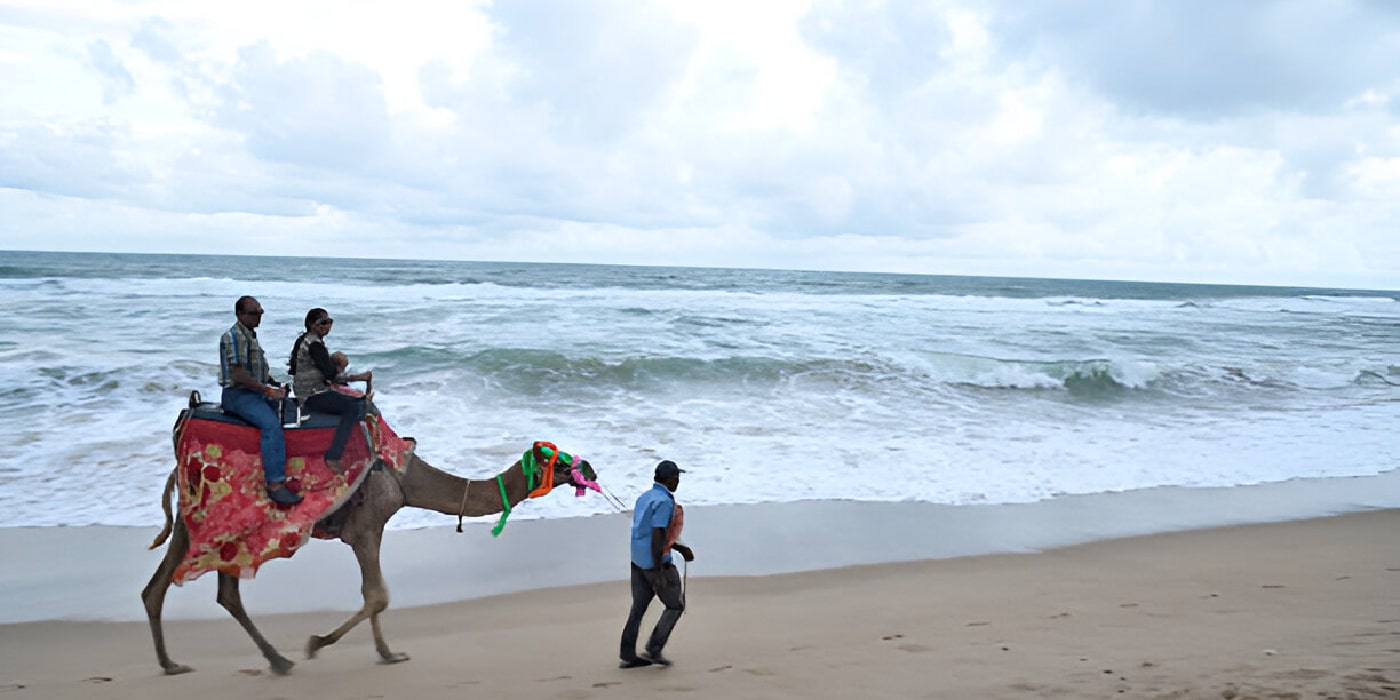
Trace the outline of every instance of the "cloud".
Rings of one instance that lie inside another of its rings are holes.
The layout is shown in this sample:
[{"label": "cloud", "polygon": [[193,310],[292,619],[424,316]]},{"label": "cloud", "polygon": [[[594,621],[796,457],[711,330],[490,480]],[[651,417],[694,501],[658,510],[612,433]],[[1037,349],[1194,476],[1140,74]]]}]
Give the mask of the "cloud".
[{"label": "cloud", "polygon": [[1370,88],[1393,83],[1400,60],[1400,34],[1396,33],[1394,4],[1299,0],[1292,2],[1215,2],[1208,0],[1096,2],[1069,0],[1055,3],[998,3],[991,29],[1000,50],[1013,60],[1032,61],[1054,66],[1075,78],[1082,78],[1108,98],[1140,114],[1162,114],[1206,120],[1271,110],[1316,112],[1334,107]]},{"label": "cloud", "polygon": [[162,17],[149,17],[142,21],[139,28],[131,39],[130,45],[140,50],[153,60],[166,65],[177,65],[183,60],[184,56],[175,39],[176,28],[174,24]]},{"label": "cloud", "polygon": [[369,167],[388,144],[391,124],[378,75],[364,66],[351,63],[324,52],[313,52],[304,59],[280,60],[269,43],[262,42],[242,48],[232,82],[223,86],[219,116],[220,124],[246,136],[249,152],[264,160],[315,167],[359,170]]},{"label": "cloud", "polygon": [[155,0],[134,4],[98,0],[80,10],[35,2],[22,11],[1,9],[0,198],[5,230],[46,229],[28,240],[41,247],[125,245],[144,250],[186,250],[195,234],[223,239],[248,230],[253,252],[375,255],[780,267],[1226,281],[1389,280],[1400,274],[1397,191],[1400,10],[1385,2],[1180,3],[1159,1],[1024,3],[797,0],[705,3],[537,0],[462,5],[250,1],[235,8]]},{"label": "cloud", "polygon": [[128,128],[103,123],[89,124],[78,123],[67,125],[29,125],[11,128],[0,134],[0,143],[5,155],[0,160],[0,187],[12,188],[65,196],[101,199],[121,197],[152,183],[151,172],[111,157],[112,152],[123,147],[130,137]]},{"label": "cloud", "polygon": [[135,90],[135,81],[122,62],[114,53],[110,45],[104,40],[99,39],[88,44],[88,57],[92,65],[102,77],[104,103],[110,104],[123,97],[131,95]]},{"label": "cloud", "polygon": [[656,106],[687,65],[696,42],[696,32],[658,5],[617,0],[583,3],[566,0],[521,0],[494,4],[489,17],[498,24],[497,41],[502,59],[519,67],[519,72],[509,89],[513,100],[524,105],[538,105],[547,109],[551,131],[557,138],[594,143],[613,141],[635,128],[642,127],[649,111]]},{"label": "cloud", "polygon": [[836,57],[844,70],[856,78],[858,87],[883,100],[921,86],[946,68],[945,53],[953,44],[953,33],[943,9],[934,4],[912,0],[898,0],[882,3],[843,2],[839,0],[823,0],[814,5],[799,23],[803,36],[812,47]]}]

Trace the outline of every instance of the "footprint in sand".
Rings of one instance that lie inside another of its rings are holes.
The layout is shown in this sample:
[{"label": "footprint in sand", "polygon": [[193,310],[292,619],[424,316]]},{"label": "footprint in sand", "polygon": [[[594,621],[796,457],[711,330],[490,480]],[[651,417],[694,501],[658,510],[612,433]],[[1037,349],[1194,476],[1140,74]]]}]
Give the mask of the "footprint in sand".
[{"label": "footprint in sand", "polygon": [[1378,697],[1391,698],[1398,697],[1396,691],[1400,689],[1400,682],[1394,681],[1381,674],[1358,674],[1345,677],[1344,688],[1350,692],[1346,697]]},{"label": "footprint in sand", "polygon": [[681,693],[687,693],[694,692],[698,688],[686,685],[667,685],[665,686],[661,686],[657,689],[662,692]]},{"label": "footprint in sand", "polygon": [[1314,680],[1326,677],[1332,674],[1328,671],[1320,669],[1299,668],[1290,671],[1286,671],[1275,674],[1276,677],[1291,680]]},{"label": "footprint in sand", "polygon": [[930,647],[921,644],[911,643],[904,643],[906,644],[901,644],[896,647],[899,650],[911,653],[922,653],[930,651]]},{"label": "footprint in sand", "polygon": [[85,682],[92,683],[103,683],[110,682],[113,680],[111,677],[99,676],[94,676],[86,679],[85,678]]},{"label": "footprint in sand", "polygon": [[26,686],[22,684],[9,684],[7,685],[0,685],[0,692],[7,691],[23,690]]}]

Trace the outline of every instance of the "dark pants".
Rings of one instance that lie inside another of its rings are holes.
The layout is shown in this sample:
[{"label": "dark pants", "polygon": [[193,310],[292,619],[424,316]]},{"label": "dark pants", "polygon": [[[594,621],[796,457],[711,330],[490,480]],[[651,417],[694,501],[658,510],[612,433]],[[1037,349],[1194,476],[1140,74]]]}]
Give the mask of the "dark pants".
[{"label": "dark pants", "polygon": [[260,430],[260,449],[265,479],[268,484],[284,482],[286,465],[284,436],[282,424],[274,403],[261,393],[237,387],[227,387],[222,390],[221,403],[224,410],[242,418]]},{"label": "dark pants", "polygon": [[334,432],[331,444],[325,454],[325,459],[340,459],[351,431],[365,416],[365,400],[341,394],[335,391],[324,391],[305,399],[304,404],[309,411],[340,415],[340,420]]},{"label": "dark pants", "polygon": [[636,644],[642,619],[653,598],[659,598],[666,607],[655,627],[646,646],[648,654],[659,654],[665,646],[674,627],[684,611],[684,593],[678,569],[672,564],[666,564],[659,570],[644,570],[632,563],[631,568],[631,583],[632,605],[621,639],[620,658],[627,661],[636,657]]}]

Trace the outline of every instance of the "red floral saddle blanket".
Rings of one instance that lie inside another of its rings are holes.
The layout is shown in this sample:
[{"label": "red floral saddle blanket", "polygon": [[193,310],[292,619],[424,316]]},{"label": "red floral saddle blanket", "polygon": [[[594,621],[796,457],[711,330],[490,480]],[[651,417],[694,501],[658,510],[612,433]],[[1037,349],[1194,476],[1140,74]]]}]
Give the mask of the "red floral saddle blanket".
[{"label": "red floral saddle blanket", "polygon": [[201,419],[196,413],[178,427],[176,437],[178,512],[190,534],[190,547],[174,574],[174,584],[184,584],[211,570],[251,579],[263,563],[279,557],[290,557],[313,536],[317,522],[346,503],[376,464],[403,473],[414,445],[398,436],[379,416],[368,415],[361,430],[353,431],[342,455],[343,473],[335,475],[322,459],[334,432],[333,427],[286,429],[287,487],[303,496],[301,504],[280,510],[266,495],[260,448],[260,432],[255,428],[220,420]]}]

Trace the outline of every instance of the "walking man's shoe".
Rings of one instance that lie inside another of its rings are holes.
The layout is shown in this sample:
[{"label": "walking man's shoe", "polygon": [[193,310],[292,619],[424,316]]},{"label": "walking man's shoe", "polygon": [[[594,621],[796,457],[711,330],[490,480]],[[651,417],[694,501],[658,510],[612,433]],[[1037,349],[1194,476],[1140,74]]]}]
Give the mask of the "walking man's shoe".
[{"label": "walking man's shoe", "polygon": [[664,667],[668,667],[672,665],[672,661],[663,655],[659,650],[655,652],[645,652],[641,658],[649,663]]}]

